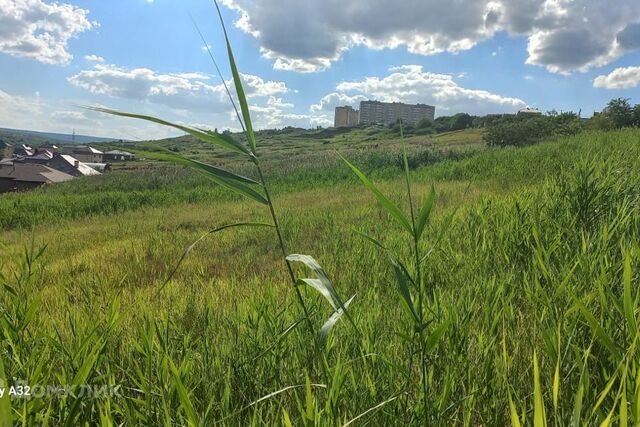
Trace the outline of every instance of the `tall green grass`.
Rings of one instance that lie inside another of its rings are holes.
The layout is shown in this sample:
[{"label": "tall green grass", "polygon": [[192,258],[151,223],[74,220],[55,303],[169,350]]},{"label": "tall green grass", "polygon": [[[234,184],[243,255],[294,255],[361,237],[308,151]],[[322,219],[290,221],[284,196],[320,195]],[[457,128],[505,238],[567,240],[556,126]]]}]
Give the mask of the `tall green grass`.
[{"label": "tall green grass", "polygon": [[[314,191],[290,192],[267,180],[229,40],[225,40],[237,98],[229,93],[245,132],[245,141],[136,114],[96,110],[173,126],[244,159],[249,173],[233,172],[152,146],[143,155],[191,167],[203,179],[215,183],[212,201],[166,211],[113,212],[116,224],[74,222],[61,225],[61,230],[35,229],[44,236],[56,236],[48,247],[38,245],[35,238],[19,252],[25,233],[7,233],[7,252],[16,258],[1,265],[0,324],[2,341],[0,379],[5,384],[72,388],[0,401],[0,422],[27,425],[466,425],[637,425],[640,421],[640,376],[637,317],[640,306],[637,270],[640,257],[640,164],[638,131],[581,135],[519,150],[491,150],[463,159],[451,159],[413,170],[409,154],[403,149],[400,165],[380,168],[373,175],[348,160],[341,173],[356,175],[345,185],[324,185]],[[88,395],[77,391],[88,385],[104,386],[104,393]],[[63,186],[49,194],[71,201]],[[148,193],[178,198],[161,187]],[[108,229],[129,232],[109,239]],[[31,221],[53,219],[39,213]],[[373,193],[376,204],[362,194]],[[221,188],[236,196],[222,196]],[[356,178],[367,188],[355,187]]]},{"label": "tall green grass", "polygon": [[[583,138],[572,162],[553,153],[580,140],[560,140],[521,154],[549,169],[538,176],[519,177],[518,152],[502,151],[495,167],[503,171],[513,167],[514,182],[508,192],[486,185],[479,194],[473,185],[444,238],[426,260],[422,278],[432,291],[422,307],[449,325],[435,347],[428,353],[425,376],[408,324],[392,265],[382,251],[352,230],[362,230],[410,263],[412,247],[386,211],[372,203],[365,190],[338,194],[334,189],[279,195],[286,237],[292,246],[313,253],[345,295],[358,295],[350,312],[359,334],[345,323],[328,335],[322,353],[326,361],[328,383],[312,365],[309,336],[278,260],[269,230],[232,230],[194,249],[158,299],[152,299],[181,253],[180,249],[206,230],[208,216],[226,223],[225,209],[238,205],[232,215],[247,221],[261,209],[248,202],[230,201],[219,207],[196,203],[191,210],[118,214],[119,225],[96,221],[86,227],[80,222],[61,226],[63,234],[78,235],[79,241],[52,238],[56,234],[43,227],[35,235],[51,244],[39,257],[38,244],[21,256],[16,251],[30,234],[13,232],[3,235],[14,260],[3,261],[3,362],[7,378],[35,384],[70,384],[77,377],[91,384],[119,386],[120,395],[96,399],[38,398],[11,401],[14,423],[59,425],[97,424],[208,425],[290,424],[343,425],[356,418],[352,425],[424,425],[481,425],[534,425],[543,422],[553,425],[598,424],[608,419],[614,426],[638,421],[637,329],[640,208],[638,157],[628,156],[639,148],[635,131]],[[434,236],[463,197],[466,186],[442,179],[427,236]],[[316,326],[326,321],[326,299],[307,291],[302,292]],[[408,207],[404,182],[392,185],[376,180],[382,191],[405,212]],[[417,200],[424,200],[430,190],[419,169],[410,173]],[[124,229],[122,237],[111,230]]]}]

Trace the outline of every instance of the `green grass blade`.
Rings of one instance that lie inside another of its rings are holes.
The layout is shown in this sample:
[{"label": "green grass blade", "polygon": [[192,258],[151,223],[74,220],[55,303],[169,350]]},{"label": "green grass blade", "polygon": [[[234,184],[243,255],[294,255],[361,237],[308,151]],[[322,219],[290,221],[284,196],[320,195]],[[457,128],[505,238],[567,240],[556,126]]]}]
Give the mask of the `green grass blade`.
[{"label": "green grass blade", "polygon": [[[343,308],[339,308],[325,323],[322,327],[319,333],[319,341],[323,347],[326,343],[327,337],[334,326],[337,322],[341,318],[345,311]],[[344,303],[344,309],[348,308],[348,307],[355,297],[355,295],[348,300]]]},{"label": "green grass blade", "polygon": [[180,377],[180,373],[174,363],[169,358],[169,365],[172,372],[176,389],[180,403],[184,410],[187,416],[188,421],[190,426],[198,426],[198,421],[195,409],[192,403],[188,393]]},{"label": "green grass blade", "polygon": [[147,157],[156,160],[170,162],[193,168],[206,173],[215,175],[221,178],[234,180],[248,184],[261,185],[259,182],[247,177],[230,172],[209,164],[180,156],[162,147],[151,145],[147,145],[145,150],[127,148],[129,151],[142,157]]},{"label": "green grass blade", "polygon": [[626,376],[623,383],[622,390],[621,401],[619,411],[619,427],[628,427],[628,410],[627,405],[628,407],[627,396],[627,382]]},{"label": "green grass blade", "polygon": [[553,403],[555,411],[557,412],[558,408],[558,404],[560,384],[560,356],[559,354],[558,360],[556,364],[553,380]]},{"label": "green grass blade", "polygon": [[637,333],[637,325],[634,311],[634,307],[631,288],[632,275],[631,264],[631,256],[627,253],[625,256],[623,278],[623,304],[625,315],[627,321],[630,334],[630,337],[635,337]]},{"label": "green grass blade", "polygon": [[419,240],[425,229],[427,223],[429,219],[434,205],[435,197],[435,187],[432,185],[431,189],[418,216],[416,224],[416,234]]},{"label": "green grass blade", "polygon": [[256,142],[249,109],[240,74],[239,74],[234,55],[222,16],[217,0],[213,0],[215,5],[220,19],[224,34],[228,53],[228,58],[236,90],[236,92],[241,109],[248,140],[249,140],[253,154],[256,154]]},{"label": "green grass blade", "polygon": [[517,409],[514,403],[510,392],[508,393],[509,403],[510,415],[511,419],[512,427],[522,427],[521,424],[517,410]]},{"label": "green grass blade", "polygon": [[12,415],[11,402],[9,392],[9,385],[7,381],[4,369],[4,364],[2,359],[2,355],[0,355],[0,387],[5,388],[5,392],[0,399],[0,427],[11,427],[13,424],[12,419]]},{"label": "green grass blade", "polygon": [[396,260],[392,260],[394,270],[399,291],[406,308],[412,317],[416,325],[420,325],[421,321],[412,299],[409,287],[409,283],[410,281],[406,273],[406,269],[402,266],[400,262]]},{"label": "green grass blade", "polygon": [[197,161],[185,158],[181,156],[163,151],[157,152],[151,151],[131,150],[139,155],[143,155],[156,160],[169,162],[189,167],[220,185],[226,188],[267,206],[268,202],[266,197],[246,184],[255,184],[260,185],[259,183],[249,178]]},{"label": "green grass blade", "polygon": [[375,196],[393,218],[408,232],[413,235],[413,229],[409,221],[403,212],[390,200],[382,193],[375,186],[363,172],[362,172],[354,165],[341,155],[340,156],[342,159],[358,177],[361,181]]},{"label": "green grass blade", "polygon": [[247,155],[251,154],[245,146],[238,142],[230,138],[225,137],[219,134],[189,127],[170,122],[151,116],[124,112],[98,107],[86,107],[90,110],[94,111],[122,117],[133,118],[155,123],[180,130],[193,136],[199,140],[229,150]]},{"label": "green grass blade", "polygon": [[378,240],[374,238],[363,232],[357,230],[353,230],[355,233],[362,237],[366,240],[383,250],[383,251],[388,252],[389,250]]},{"label": "green grass blade", "polygon": [[578,390],[576,394],[574,402],[574,406],[571,419],[571,427],[579,427],[580,425],[582,408],[585,386],[588,360],[591,348],[590,346],[585,352],[584,360],[584,364],[582,368],[578,385]]},{"label": "green grass blade", "polygon": [[314,258],[308,255],[292,254],[286,257],[287,261],[294,262],[299,262],[304,264],[316,274],[317,278],[313,279],[308,278],[300,279],[300,281],[310,286],[318,291],[331,305],[335,312],[345,307],[337,293],[333,284],[324,270]]},{"label": "green grass blade", "polygon": [[587,321],[593,332],[596,337],[597,337],[601,344],[605,346],[616,359],[616,360],[620,360],[620,352],[613,340],[606,332],[593,315],[580,301],[575,302]]},{"label": "green grass blade", "polygon": [[540,375],[537,354],[534,349],[533,358],[533,364],[534,386],[534,427],[546,427],[547,423],[541,386],[540,381]]},{"label": "green grass blade", "polygon": [[429,352],[433,350],[441,340],[449,326],[449,321],[447,320],[440,325],[431,333],[427,339],[425,347],[426,352]]},{"label": "green grass blade", "polygon": [[394,396],[368,409],[354,418],[345,423],[342,427],[347,427],[355,422],[371,413],[392,402],[402,396],[402,393]]},{"label": "green grass blade", "polygon": [[595,416],[603,402],[608,396],[617,378],[617,375],[612,375],[612,376],[609,380],[600,394],[598,399],[596,403],[592,409],[592,412],[591,417]]}]

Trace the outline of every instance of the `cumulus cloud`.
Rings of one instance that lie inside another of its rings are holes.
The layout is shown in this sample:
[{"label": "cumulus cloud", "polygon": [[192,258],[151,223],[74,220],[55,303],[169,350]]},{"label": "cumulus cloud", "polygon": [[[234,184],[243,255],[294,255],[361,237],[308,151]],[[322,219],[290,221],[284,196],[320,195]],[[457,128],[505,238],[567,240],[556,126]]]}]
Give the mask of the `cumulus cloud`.
[{"label": "cumulus cloud", "polygon": [[609,0],[460,0],[452,2],[437,0],[405,0],[401,2],[386,0],[306,0],[222,0],[226,6],[237,11],[240,17],[235,23],[238,28],[258,39],[264,56],[274,61],[274,68],[302,72],[313,72],[326,69],[352,47],[359,45],[374,49],[405,47],[410,52],[423,55],[466,50],[502,31],[528,38],[528,63],[546,67],[549,71],[563,73],[586,70],[609,62],[629,51],[640,48],[640,3],[636,0],[617,0],[613,8]]},{"label": "cumulus cloud", "polygon": [[315,113],[326,111],[333,111],[336,107],[340,106],[351,105],[351,106],[356,105],[361,101],[367,100],[367,97],[361,94],[358,94],[351,96],[347,94],[334,92],[325,96],[316,104],[311,105],[310,110]]},{"label": "cumulus cloud", "polygon": [[0,0],[0,51],[15,56],[31,58],[44,63],[53,64],[67,64],[73,57],[68,51],[68,44],[69,40],[81,33],[98,25],[88,20],[88,11],[67,3],[46,3],[41,0]]},{"label": "cumulus cloud", "polygon": [[286,126],[302,127],[305,128],[319,126],[329,126],[333,124],[333,120],[325,115],[299,114],[285,111],[282,107],[275,105],[268,105],[264,106],[254,105],[250,105],[252,116],[257,128],[280,128]]},{"label": "cumulus cloud", "polygon": [[[200,120],[213,118],[215,123],[213,127],[221,128],[239,126],[235,121],[236,117],[228,98],[223,83],[215,84],[210,76],[198,72],[180,73],[163,73],[146,68],[138,68],[130,69],[110,64],[96,63],[93,68],[82,71],[68,78],[70,83],[93,94],[148,103],[150,109],[156,109],[160,106],[168,108],[163,112],[151,114],[166,117],[177,116],[181,118],[175,122],[191,122],[195,116]],[[322,114],[299,114],[295,112],[295,106],[283,97],[291,91],[284,82],[266,80],[259,76],[247,74],[242,74],[245,92],[250,101],[254,124],[256,129],[290,126],[298,126],[305,127],[331,124],[329,117]],[[64,118],[79,120],[80,116],[63,111],[55,114],[58,119]],[[229,87],[233,92],[234,86],[232,81],[227,81]]]},{"label": "cumulus cloud", "polygon": [[625,89],[634,88],[640,85],[640,67],[627,67],[623,68],[618,68],[607,75],[601,75],[595,78],[593,85],[595,88],[616,89]]},{"label": "cumulus cloud", "polygon": [[479,114],[483,114],[499,112],[512,112],[527,105],[524,101],[518,98],[506,97],[483,90],[465,88],[456,83],[453,76],[426,72],[421,65],[406,65],[390,69],[390,74],[382,78],[376,77],[368,77],[361,81],[347,82],[340,83],[337,87],[337,92],[328,95],[321,99],[319,103],[311,106],[311,112],[332,111],[335,106],[347,104],[356,105],[358,101],[365,99],[374,99],[387,102],[425,103],[435,105],[438,111],[448,113],[465,112]]},{"label": "cumulus cloud", "polygon": [[[231,108],[223,84],[213,84],[209,76],[201,73],[171,73],[163,74],[147,68],[141,68],[129,69],[109,64],[102,64],[98,63],[91,70],[84,70],[68,78],[69,82],[75,86],[96,94],[161,104],[178,110],[217,111],[226,111]],[[267,97],[287,93],[288,89],[284,82],[266,81],[258,76],[243,74],[246,94],[248,98]]]},{"label": "cumulus cloud", "polygon": [[103,57],[97,55],[93,55],[93,54],[91,55],[87,55],[83,58],[87,61],[92,62],[97,62],[102,63],[105,61]]}]

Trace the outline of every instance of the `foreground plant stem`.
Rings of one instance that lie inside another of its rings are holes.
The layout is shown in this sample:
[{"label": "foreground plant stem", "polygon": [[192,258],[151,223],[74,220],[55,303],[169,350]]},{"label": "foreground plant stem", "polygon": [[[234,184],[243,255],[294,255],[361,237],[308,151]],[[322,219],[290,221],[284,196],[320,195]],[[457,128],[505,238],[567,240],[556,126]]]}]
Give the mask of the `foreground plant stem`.
[{"label": "foreground plant stem", "polygon": [[319,359],[320,367],[326,382],[328,382],[328,375],[326,370],[325,361],[322,354],[310,316],[309,311],[301,292],[297,284],[297,280],[290,262],[287,260],[288,252],[285,245],[279,221],[273,204],[272,199],[257,156],[256,155],[254,162],[256,166],[260,181],[263,186],[269,209],[275,228],[283,258],[285,263],[299,304],[303,312],[309,332],[313,338],[316,357]]},{"label": "foreground plant stem", "polygon": [[419,243],[419,237],[416,225],[416,218],[410,182],[408,160],[406,144],[402,122],[400,120],[400,131],[402,143],[403,157],[403,162],[406,186],[412,224],[413,250],[415,258],[415,266],[419,290],[418,299],[419,330],[417,334],[419,339],[419,345],[421,361],[424,414],[424,419],[425,425],[428,424],[428,417],[427,408],[428,402],[427,395],[428,391],[427,382],[427,358],[425,345],[424,332],[425,327],[424,316],[423,302],[426,292],[421,266],[421,257]]}]

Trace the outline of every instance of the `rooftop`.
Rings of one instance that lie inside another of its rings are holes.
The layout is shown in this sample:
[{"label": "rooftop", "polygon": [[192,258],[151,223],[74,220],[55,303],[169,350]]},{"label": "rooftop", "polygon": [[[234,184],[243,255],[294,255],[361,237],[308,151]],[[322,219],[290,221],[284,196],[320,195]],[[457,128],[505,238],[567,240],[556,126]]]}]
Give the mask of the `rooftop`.
[{"label": "rooftop", "polygon": [[86,164],[77,160],[77,159],[72,156],[68,155],[60,155],[61,158],[79,171],[82,175],[87,176],[96,175],[100,175],[100,173]]},{"label": "rooftop", "polygon": [[57,183],[67,181],[73,179],[73,176],[40,164],[14,162],[0,164],[0,179],[11,179],[17,181],[43,183]]},{"label": "rooftop", "polygon": [[133,156],[133,154],[129,152],[118,150],[112,150],[104,153],[104,154],[113,155],[120,155],[129,156]]},{"label": "rooftop", "polygon": [[92,147],[84,146],[78,146],[73,149],[74,154],[75,153],[81,153],[100,154],[105,154],[102,152]]}]

